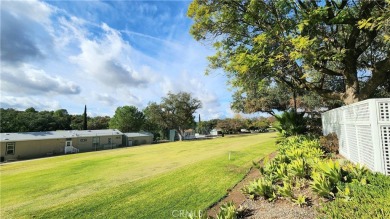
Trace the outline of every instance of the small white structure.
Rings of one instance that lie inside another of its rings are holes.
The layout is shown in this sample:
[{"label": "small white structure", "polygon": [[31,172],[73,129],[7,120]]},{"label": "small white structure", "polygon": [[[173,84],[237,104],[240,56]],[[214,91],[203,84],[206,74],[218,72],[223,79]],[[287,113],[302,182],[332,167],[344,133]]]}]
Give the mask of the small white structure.
[{"label": "small white structure", "polygon": [[328,111],[322,114],[322,120],[323,134],[326,135],[334,132],[337,134],[339,141],[339,153],[354,163],[361,163],[373,171],[380,172],[387,175],[390,175],[390,98],[382,98],[380,99],[370,99]]},{"label": "small white structure", "polygon": [[217,129],[215,128],[210,131],[210,135],[216,136],[220,134],[222,134],[222,130],[221,129]]},{"label": "small white structure", "polygon": [[186,140],[191,140],[196,138],[195,133],[196,132],[192,129],[189,129],[184,131],[183,139]]}]

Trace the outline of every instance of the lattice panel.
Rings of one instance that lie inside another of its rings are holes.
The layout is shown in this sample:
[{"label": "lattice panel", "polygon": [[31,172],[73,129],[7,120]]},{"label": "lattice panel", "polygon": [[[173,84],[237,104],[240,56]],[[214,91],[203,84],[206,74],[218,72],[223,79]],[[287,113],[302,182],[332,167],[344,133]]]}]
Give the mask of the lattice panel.
[{"label": "lattice panel", "polygon": [[360,105],[359,104],[356,108],[355,106],[355,117],[356,115],[355,121],[369,121],[370,119],[369,103],[365,103]]},{"label": "lattice panel", "polygon": [[371,126],[369,125],[359,125],[361,126],[357,126],[357,134],[359,145],[359,151],[360,161],[366,165],[369,169],[374,170],[374,150],[371,133]]},{"label": "lattice panel", "polygon": [[390,175],[390,126],[382,126],[381,129],[381,134],[382,148],[384,164],[385,172],[386,175]]},{"label": "lattice panel", "polygon": [[342,116],[343,115],[336,110],[333,110],[328,113],[322,115],[323,117],[322,121],[323,125],[323,129],[324,133],[328,134],[333,132],[337,132],[336,129],[340,126],[339,124],[341,120]]},{"label": "lattice panel", "polygon": [[339,140],[339,150],[342,155],[354,163],[360,163],[365,165],[371,170],[380,172],[387,175],[390,175],[390,98],[383,98],[381,99],[371,99],[334,109],[322,114],[323,118],[323,130],[324,134],[328,134],[334,131],[337,135]]},{"label": "lattice panel", "polygon": [[346,121],[350,122],[355,121],[355,116],[356,118],[355,112],[353,107],[349,106],[350,107],[345,108],[344,113]]},{"label": "lattice panel", "polygon": [[343,125],[339,125],[339,129],[338,127],[339,132],[337,134],[339,142],[339,148],[341,155],[342,153],[345,157],[348,152],[349,151],[346,145],[345,139],[346,140],[345,136],[345,132],[344,127]]},{"label": "lattice panel", "polygon": [[346,138],[348,146],[351,162],[352,161],[356,163],[359,162],[358,146],[357,141],[356,130],[356,126],[354,125],[350,125],[346,126]]},{"label": "lattice panel", "polygon": [[378,109],[379,113],[379,121],[390,121],[390,102],[380,102],[378,103],[379,107],[378,105],[379,111]]},{"label": "lattice panel", "polygon": [[360,122],[369,121],[370,117],[369,104],[367,103],[363,103],[361,104],[347,107],[345,111],[344,110],[346,121],[349,122],[354,122],[358,121]]}]

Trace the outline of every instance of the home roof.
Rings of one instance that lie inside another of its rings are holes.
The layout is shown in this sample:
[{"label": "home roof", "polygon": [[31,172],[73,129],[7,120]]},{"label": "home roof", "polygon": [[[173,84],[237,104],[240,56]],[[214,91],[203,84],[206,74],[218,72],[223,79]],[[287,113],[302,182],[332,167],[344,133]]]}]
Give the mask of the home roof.
[{"label": "home roof", "polygon": [[152,136],[153,138],[153,134],[145,132],[140,132],[142,133],[124,133],[124,135],[126,135],[128,137],[148,137]]},{"label": "home roof", "polygon": [[8,133],[0,133],[0,142],[20,141],[33,140],[55,139],[62,138],[69,138],[99,136],[120,135],[124,134],[118,130],[114,129],[106,129],[104,130],[80,130],[58,131],[52,131],[34,132],[30,132]]}]

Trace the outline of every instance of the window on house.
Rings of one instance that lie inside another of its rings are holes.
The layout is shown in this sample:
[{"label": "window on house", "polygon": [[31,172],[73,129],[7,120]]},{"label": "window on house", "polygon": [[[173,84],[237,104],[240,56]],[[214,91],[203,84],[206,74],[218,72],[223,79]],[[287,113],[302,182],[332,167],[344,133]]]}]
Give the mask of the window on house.
[{"label": "window on house", "polygon": [[14,155],[15,151],[15,142],[10,142],[6,144],[6,154],[10,155]]},{"label": "window on house", "polygon": [[100,138],[98,137],[93,137],[92,142],[92,146],[93,148],[97,148],[98,147],[100,142]]},{"label": "window on house", "polygon": [[100,142],[100,138],[98,137],[93,137],[93,143],[99,143]]}]

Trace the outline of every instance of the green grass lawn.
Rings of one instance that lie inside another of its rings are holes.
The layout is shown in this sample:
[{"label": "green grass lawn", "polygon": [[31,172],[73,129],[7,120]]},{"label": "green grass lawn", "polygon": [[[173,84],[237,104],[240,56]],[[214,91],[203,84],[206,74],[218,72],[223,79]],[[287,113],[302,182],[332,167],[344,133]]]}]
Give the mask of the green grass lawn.
[{"label": "green grass lawn", "polygon": [[[105,218],[109,217],[116,218],[120,217],[133,218],[171,218],[178,215],[180,210],[185,211],[192,211],[203,210],[226,194],[226,190],[236,184],[245,174],[251,166],[252,160],[258,160],[276,149],[274,132],[265,134],[232,136],[210,140],[178,142],[86,153],[12,163],[1,165],[1,218],[28,218],[35,217],[76,218],[94,217]],[[232,155],[229,161],[229,151]]]}]

